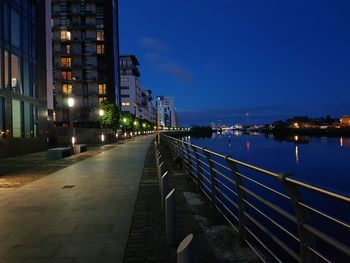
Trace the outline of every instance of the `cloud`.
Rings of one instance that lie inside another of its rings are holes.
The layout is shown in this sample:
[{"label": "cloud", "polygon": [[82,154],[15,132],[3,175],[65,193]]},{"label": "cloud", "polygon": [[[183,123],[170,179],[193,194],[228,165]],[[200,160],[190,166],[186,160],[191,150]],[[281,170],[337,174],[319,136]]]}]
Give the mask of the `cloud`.
[{"label": "cloud", "polygon": [[144,57],[153,63],[157,68],[173,77],[184,84],[189,85],[193,84],[193,73],[189,70],[179,64],[180,63],[173,62],[174,60],[170,57],[168,53],[169,49],[168,45],[163,41],[159,39],[155,38],[147,37],[142,37],[140,40],[140,45],[148,51],[144,53]]},{"label": "cloud", "polygon": [[191,85],[193,82],[193,76],[192,72],[184,68],[178,64],[174,63],[160,63],[162,64],[158,64],[159,68],[174,77],[179,81],[185,83],[183,84]]},{"label": "cloud", "polygon": [[144,54],[144,57],[149,60],[151,61],[160,62],[158,61],[163,61],[164,59],[164,57],[160,54],[156,52],[148,52]]},{"label": "cloud", "polygon": [[169,49],[167,45],[162,40],[154,38],[146,37],[142,37],[140,41],[140,45],[145,48],[155,51],[160,52],[167,52]]}]

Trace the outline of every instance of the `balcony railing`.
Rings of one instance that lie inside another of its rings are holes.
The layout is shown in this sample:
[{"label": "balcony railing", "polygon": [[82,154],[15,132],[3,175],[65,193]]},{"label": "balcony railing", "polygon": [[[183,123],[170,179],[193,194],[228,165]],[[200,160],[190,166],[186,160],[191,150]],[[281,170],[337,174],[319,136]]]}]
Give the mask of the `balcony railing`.
[{"label": "balcony railing", "polygon": [[174,138],[166,135],[161,135],[161,142],[166,144],[174,155],[182,158],[186,169],[199,188],[211,201],[238,233],[242,240],[246,242],[260,257],[263,261],[284,262],[350,262],[350,197],[294,178],[289,173],[274,173],[237,160],[191,143],[187,141]]}]

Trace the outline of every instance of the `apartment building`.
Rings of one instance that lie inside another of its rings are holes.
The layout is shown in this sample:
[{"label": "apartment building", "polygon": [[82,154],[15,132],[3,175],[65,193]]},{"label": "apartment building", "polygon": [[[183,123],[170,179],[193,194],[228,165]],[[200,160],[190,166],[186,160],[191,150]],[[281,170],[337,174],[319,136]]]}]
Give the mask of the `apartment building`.
[{"label": "apartment building", "polygon": [[141,114],[141,110],[140,112],[142,101],[142,92],[140,80],[140,73],[138,67],[140,65],[137,59],[134,55],[121,55],[120,58],[120,62],[121,92],[121,111],[125,112],[129,112],[139,118],[140,118]]},{"label": "apartment building", "polygon": [[172,128],[177,127],[176,115],[174,102],[174,98],[170,96],[158,96],[156,101],[157,105],[157,110],[159,114],[159,124],[164,127]]},{"label": "apartment building", "polygon": [[108,100],[114,102],[119,106],[120,104],[119,62],[118,0],[87,0],[83,1],[73,0],[52,0],[52,18],[53,52],[54,94],[54,106],[53,119],[56,126],[68,127],[69,123],[69,110],[67,102],[68,97],[74,97],[75,101],[73,119],[75,127],[99,127],[99,119],[98,112],[101,101]]},{"label": "apartment building", "polygon": [[149,88],[148,90],[142,90],[142,101],[140,111],[140,118],[143,119],[150,121],[152,123],[156,123],[156,109],[153,103],[153,97],[152,92]]}]

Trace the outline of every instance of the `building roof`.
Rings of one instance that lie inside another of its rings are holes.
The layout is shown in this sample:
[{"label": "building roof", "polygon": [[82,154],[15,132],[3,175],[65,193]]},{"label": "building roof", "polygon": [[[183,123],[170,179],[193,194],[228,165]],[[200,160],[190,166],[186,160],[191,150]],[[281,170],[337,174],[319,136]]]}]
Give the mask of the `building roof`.
[{"label": "building roof", "polygon": [[135,55],[120,55],[120,60],[131,59],[133,64],[139,66],[137,65],[141,65],[140,64]]}]

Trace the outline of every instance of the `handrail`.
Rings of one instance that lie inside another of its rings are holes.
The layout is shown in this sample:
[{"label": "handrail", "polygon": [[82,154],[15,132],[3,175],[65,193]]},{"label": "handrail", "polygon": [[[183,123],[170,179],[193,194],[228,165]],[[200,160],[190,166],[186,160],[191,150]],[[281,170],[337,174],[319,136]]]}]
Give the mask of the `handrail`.
[{"label": "handrail", "polygon": [[[269,258],[273,258],[278,261],[283,261],[284,256],[289,256],[297,262],[307,262],[332,261],[332,257],[344,259],[350,263],[350,243],[344,243],[341,238],[334,237],[325,224],[330,224],[336,226],[349,235],[350,231],[350,222],[326,212],[322,209],[309,204],[303,200],[301,189],[345,205],[350,205],[350,196],[332,191],[295,178],[291,178],[290,174],[284,173],[278,174],[235,159],[177,138],[162,134],[162,141],[169,145],[172,153],[184,160],[185,166],[191,177],[203,192],[219,211],[239,233],[241,237],[258,255],[264,261],[262,254]],[[263,180],[266,175],[278,182],[280,188],[269,185]],[[327,256],[327,250],[319,246],[320,241],[325,242],[334,252]],[[243,166],[245,171],[253,171],[256,176],[252,177],[239,171]],[[315,221],[315,217],[322,219],[322,223]],[[281,202],[289,205],[289,207],[282,206]],[[298,250],[293,243],[299,245]]]}]

